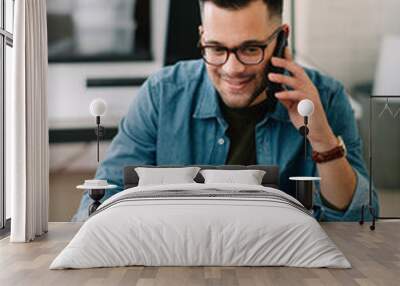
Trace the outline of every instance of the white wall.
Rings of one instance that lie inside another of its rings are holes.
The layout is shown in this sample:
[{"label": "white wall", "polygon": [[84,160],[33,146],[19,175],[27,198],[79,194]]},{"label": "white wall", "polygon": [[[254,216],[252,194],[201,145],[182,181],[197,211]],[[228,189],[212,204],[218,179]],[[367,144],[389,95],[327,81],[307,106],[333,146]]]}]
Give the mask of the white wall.
[{"label": "white wall", "polygon": [[86,88],[86,79],[91,78],[145,77],[161,67],[161,63],[102,63],[82,64],[78,63],[76,64],[50,64],[48,78],[48,102],[49,124],[51,129],[70,128],[85,128],[94,126],[95,120],[90,114],[89,109],[90,102],[96,98],[101,98],[105,100],[108,106],[106,115],[102,119],[102,124],[106,126],[116,126],[121,118],[126,112],[133,97],[137,92],[138,87],[106,88]]},{"label": "white wall", "polygon": [[301,59],[311,63],[343,82],[348,89],[359,83],[373,80],[378,57],[378,52],[383,35],[393,33],[400,34],[400,17],[398,17],[400,9],[400,0],[296,0],[296,42],[298,55]]}]

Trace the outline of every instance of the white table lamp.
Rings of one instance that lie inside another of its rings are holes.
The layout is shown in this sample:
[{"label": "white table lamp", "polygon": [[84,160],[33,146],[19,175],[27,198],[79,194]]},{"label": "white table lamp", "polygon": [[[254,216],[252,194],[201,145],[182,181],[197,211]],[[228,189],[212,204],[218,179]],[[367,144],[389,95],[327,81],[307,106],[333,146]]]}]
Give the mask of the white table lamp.
[{"label": "white table lamp", "polygon": [[105,115],[107,109],[107,105],[105,101],[101,99],[94,99],[90,104],[89,110],[90,110],[91,115],[95,117],[97,126],[96,132],[97,140],[97,160],[99,163],[99,146],[100,138],[104,136],[104,129],[100,124],[100,117]]},{"label": "white table lamp", "polygon": [[[89,197],[94,201],[89,207],[88,211],[90,216],[100,205],[100,200],[104,197],[106,189],[112,189],[118,187],[115,185],[108,184],[107,180],[92,179],[88,180],[85,180],[84,184],[77,186],[77,189],[83,189],[88,190]],[[90,104],[89,108],[91,115],[95,117],[97,126],[96,132],[97,140],[97,160],[99,163],[99,145],[100,139],[104,134],[104,128],[100,124],[100,117],[105,115],[107,109],[107,105],[105,101],[101,99],[94,99]]]}]

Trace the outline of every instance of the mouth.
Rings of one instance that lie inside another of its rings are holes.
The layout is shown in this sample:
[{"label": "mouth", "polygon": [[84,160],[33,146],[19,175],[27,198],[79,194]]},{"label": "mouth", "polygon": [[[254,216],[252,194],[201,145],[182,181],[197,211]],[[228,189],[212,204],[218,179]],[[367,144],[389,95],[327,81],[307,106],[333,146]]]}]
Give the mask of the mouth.
[{"label": "mouth", "polygon": [[229,90],[236,92],[245,89],[248,85],[253,79],[252,77],[248,77],[250,78],[240,79],[235,79],[227,78],[223,78],[223,80],[226,84]]}]

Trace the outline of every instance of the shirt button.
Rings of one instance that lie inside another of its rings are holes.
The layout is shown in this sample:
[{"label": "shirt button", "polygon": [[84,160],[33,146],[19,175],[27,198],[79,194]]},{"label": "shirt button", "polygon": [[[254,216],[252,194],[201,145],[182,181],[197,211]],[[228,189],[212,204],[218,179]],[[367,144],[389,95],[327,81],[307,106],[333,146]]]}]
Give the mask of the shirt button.
[{"label": "shirt button", "polygon": [[225,141],[223,138],[220,138],[218,141],[218,143],[219,145],[223,145]]}]

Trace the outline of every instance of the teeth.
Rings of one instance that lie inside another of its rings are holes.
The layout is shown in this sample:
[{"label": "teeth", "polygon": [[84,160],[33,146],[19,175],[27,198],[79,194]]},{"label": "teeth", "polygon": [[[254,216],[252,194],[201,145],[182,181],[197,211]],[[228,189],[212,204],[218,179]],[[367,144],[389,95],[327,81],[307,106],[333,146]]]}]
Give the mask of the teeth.
[{"label": "teeth", "polygon": [[249,81],[249,79],[245,79],[247,80],[238,81],[226,80],[229,84],[236,85],[241,85]]}]

